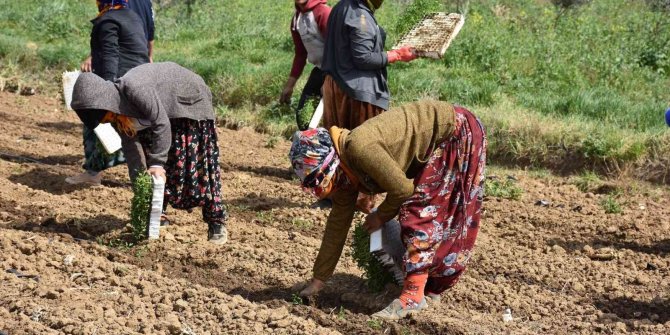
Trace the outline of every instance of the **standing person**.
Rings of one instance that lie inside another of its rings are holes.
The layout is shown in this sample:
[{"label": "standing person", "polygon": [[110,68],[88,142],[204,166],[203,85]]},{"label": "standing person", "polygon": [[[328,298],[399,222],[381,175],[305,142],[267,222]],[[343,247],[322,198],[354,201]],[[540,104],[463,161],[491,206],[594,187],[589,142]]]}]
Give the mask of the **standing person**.
[{"label": "standing person", "polygon": [[[97,17],[92,21],[93,25],[90,42],[91,54],[91,71],[105,80],[112,81],[122,76],[130,69],[150,61],[147,41],[143,22],[137,14],[128,8],[128,0],[98,0],[97,4],[99,12]],[[125,157],[120,153],[109,155],[100,146],[92,128],[83,127],[83,137],[85,160],[83,167],[86,172],[64,179],[68,184],[81,184],[100,185],[102,177],[101,172],[106,169],[125,162]]]},{"label": "standing person", "polygon": [[208,224],[208,240],[216,245],[227,242],[226,211],[222,201],[218,147],[211,91],[200,76],[174,63],[167,62],[145,64],[135,68],[114,82],[108,81],[90,73],[82,73],[74,85],[72,107],[86,126],[92,129],[100,123],[111,122],[122,136],[122,149],[127,158],[131,181],[141,172],[146,170],[152,175],[161,177],[166,180],[165,193],[165,204],[178,209],[190,209],[194,207],[202,207],[203,220]]},{"label": "standing person", "polygon": [[305,120],[301,120],[300,113],[308,99],[322,97],[321,90],[324,80],[324,73],[320,70],[327,31],[327,23],[331,8],[326,4],[327,0],[295,0],[295,13],[291,22],[291,33],[295,48],[293,62],[290,74],[280,96],[280,103],[289,103],[296,83],[303,71],[307,61],[314,65],[300,98],[296,112],[296,120],[300,129],[302,129]]},{"label": "standing person", "polygon": [[486,155],[486,136],[480,121],[469,110],[439,101],[421,101],[401,106],[371,119],[351,131],[333,126],[330,131],[320,128],[295,133],[289,155],[293,169],[301,180],[303,189],[320,198],[332,196],[333,208],[328,218],[320,249],[313,268],[313,280],[300,294],[305,297],[318,293],[332,275],[342,252],[354,215],[358,192],[373,194],[387,192],[387,196],[374,213],[367,215],[364,226],[369,233],[377,230],[386,222],[398,215],[405,252],[403,259],[405,278],[401,295],[386,308],[373,316],[386,319],[398,319],[417,312],[427,306],[425,296],[437,300],[442,292],[455,285],[471,257],[480,222]]},{"label": "standing person", "polygon": [[[374,12],[381,7],[383,0],[342,0],[334,6],[328,21],[329,28],[323,57],[322,68],[326,75],[322,89],[324,106],[323,125],[327,129],[333,126],[352,130],[367,120],[389,109],[390,94],[387,79],[387,65],[397,61],[411,61],[417,57],[408,46],[397,50],[384,51],[386,33],[377,23]],[[361,194],[357,208],[366,214],[374,207],[375,197]]]},{"label": "standing person", "polygon": [[[155,28],[152,4],[150,0],[131,0],[127,1],[128,7],[138,15],[142,21],[146,39],[147,39],[149,62],[153,62],[154,41],[155,33]],[[81,63],[80,70],[83,72],[92,72],[92,63],[91,54]],[[122,1],[114,1],[118,3]]]},{"label": "standing person", "polygon": [[154,41],[155,33],[154,14],[152,6],[151,0],[129,0],[128,4],[130,9],[134,11],[140,18],[142,20],[148,47],[149,62],[153,62]]},{"label": "standing person", "polygon": [[365,121],[381,113],[389,108],[390,94],[387,81],[386,65],[398,61],[410,61],[417,58],[409,46],[396,50],[384,51],[385,33],[378,25],[373,13],[382,6],[383,0],[342,0],[333,7],[328,23],[328,32],[321,69],[326,73],[323,89],[324,110],[323,123],[326,129],[335,126],[348,129],[354,129]]}]

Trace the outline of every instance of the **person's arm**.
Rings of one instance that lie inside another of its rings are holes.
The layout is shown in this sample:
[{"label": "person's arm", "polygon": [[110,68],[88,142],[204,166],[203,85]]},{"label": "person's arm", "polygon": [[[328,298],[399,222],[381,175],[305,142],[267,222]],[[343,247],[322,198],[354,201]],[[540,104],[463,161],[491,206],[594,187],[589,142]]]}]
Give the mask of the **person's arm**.
[{"label": "person's arm", "polygon": [[148,43],[148,50],[149,62],[152,63],[153,63],[153,56],[154,42],[155,41],[151,40]]},{"label": "person's arm", "polygon": [[147,1],[150,15],[148,19],[148,46],[149,56],[150,62],[153,62],[153,55],[154,43],[155,31],[154,14],[151,1]]},{"label": "person's arm", "polygon": [[101,49],[100,55],[101,61],[95,64],[100,64],[101,68],[99,69],[95,69],[97,75],[108,81],[112,81],[117,79],[119,59],[119,48],[118,39],[119,27],[116,23],[105,21],[100,24],[96,38],[98,38],[100,43]]},{"label": "person's arm", "polygon": [[364,14],[360,16],[347,17],[345,23],[349,29],[349,35],[351,46],[352,59],[355,67],[364,70],[374,70],[381,69],[388,65],[387,55],[385,51],[377,52],[374,51],[376,39],[382,37],[378,35],[378,30],[373,17]]},{"label": "person's arm", "polygon": [[146,166],[163,166],[166,164],[172,138],[170,121],[165,110],[162,106],[157,91],[150,87],[144,87],[140,85],[127,85],[123,92],[128,100],[140,113],[143,117],[151,122],[152,144],[151,150],[147,153],[146,162]]},{"label": "person's arm", "polygon": [[397,214],[400,207],[414,192],[414,185],[413,180],[407,178],[405,172],[381,145],[377,143],[361,145],[352,142],[347,149],[348,153],[349,159],[356,162],[356,166],[373,179],[381,188],[387,192],[386,199],[378,206],[377,214],[382,223],[392,219]]},{"label": "person's arm", "polygon": [[144,153],[143,148],[138,138],[139,134],[133,137],[128,136],[123,132],[119,132],[122,139],[122,149],[126,160],[130,178],[133,182],[139,174],[147,169],[146,160]]},{"label": "person's arm", "polygon": [[81,72],[91,72],[92,70],[92,57],[89,53],[89,55],[82,63],[80,67]]},{"label": "person's arm", "polygon": [[295,48],[294,56],[291,71],[288,79],[283,88],[280,98],[280,103],[289,103],[296,83],[305,67],[307,58],[307,51],[298,32],[291,27],[291,33]]},{"label": "person's arm", "polygon": [[313,269],[313,274],[314,278],[325,282],[331,277],[340,258],[354,215],[357,196],[358,192],[354,190],[347,191],[341,190],[335,192],[332,197],[333,205],[332,209],[328,217],[324,234],[318,255],[315,261]]}]

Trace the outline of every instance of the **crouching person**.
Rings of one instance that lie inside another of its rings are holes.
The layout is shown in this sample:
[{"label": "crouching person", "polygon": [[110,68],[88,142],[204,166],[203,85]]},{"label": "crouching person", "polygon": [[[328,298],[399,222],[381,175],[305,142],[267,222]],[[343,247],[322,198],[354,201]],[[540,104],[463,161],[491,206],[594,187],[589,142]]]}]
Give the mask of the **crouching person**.
[{"label": "crouching person", "polygon": [[219,153],[212,102],[211,91],[200,76],[173,62],[146,64],[136,67],[114,82],[107,81],[91,73],[82,73],[74,85],[72,106],[82,121],[88,128],[93,129],[101,123],[110,122],[122,136],[122,148],[127,160],[131,181],[141,172],[147,171],[152,175],[162,177],[166,182],[164,203],[178,209],[189,209],[201,206],[203,218],[208,224],[208,240],[219,245],[227,242],[227,231],[224,225],[227,217],[226,211],[222,201],[219,162]]},{"label": "crouching person", "polygon": [[373,194],[387,192],[387,196],[376,211],[367,216],[364,225],[368,232],[373,232],[397,215],[401,226],[402,239],[405,249],[403,264],[405,275],[404,286],[400,297],[374,316],[394,320],[419,311],[427,305],[427,299],[437,302],[441,293],[456,284],[471,257],[480,222],[486,154],[486,139],[483,127],[477,118],[466,109],[437,101],[420,101],[392,109],[366,121],[352,131],[333,127],[329,131],[319,128],[295,133],[290,153],[291,163],[305,190],[320,198],[330,196],[333,200],[333,207],[327,221],[322,243],[313,268],[313,279],[300,295],[307,296],[318,293],[333,273],[342,251],[353,219],[358,192]]}]

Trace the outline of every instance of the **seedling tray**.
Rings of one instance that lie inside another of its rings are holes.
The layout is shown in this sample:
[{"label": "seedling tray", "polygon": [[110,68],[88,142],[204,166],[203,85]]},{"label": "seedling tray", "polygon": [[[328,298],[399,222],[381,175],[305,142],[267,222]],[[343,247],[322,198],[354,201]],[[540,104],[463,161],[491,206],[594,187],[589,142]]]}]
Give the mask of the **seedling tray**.
[{"label": "seedling tray", "polygon": [[465,22],[465,18],[462,14],[438,12],[428,14],[408,32],[400,39],[393,49],[397,49],[404,46],[410,46],[414,48],[416,53],[420,57],[439,59],[443,57],[448,47],[458,34]]}]

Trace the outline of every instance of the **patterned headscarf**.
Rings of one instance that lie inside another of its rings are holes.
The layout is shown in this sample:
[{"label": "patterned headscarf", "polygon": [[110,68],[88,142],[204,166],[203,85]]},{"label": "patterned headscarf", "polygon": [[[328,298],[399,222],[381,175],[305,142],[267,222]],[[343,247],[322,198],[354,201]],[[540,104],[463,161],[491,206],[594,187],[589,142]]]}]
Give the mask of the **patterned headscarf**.
[{"label": "patterned headscarf", "polygon": [[99,12],[98,16],[104,15],[103,14],[110,10],[116,10],[124,8],[128,8],[128,0],[96,0]]},{"label": "patterned headscarf", "polygon": [[296,132],[293,136],[293,142],[289,154],[289,158],[295,172],[300,179],[303,190],[320,198],[326,197],[332,189],[333,185],[332,181],[340,161],[338,154],[337,154],[330,135],[326,129],[322,128],[317,128]]}]

